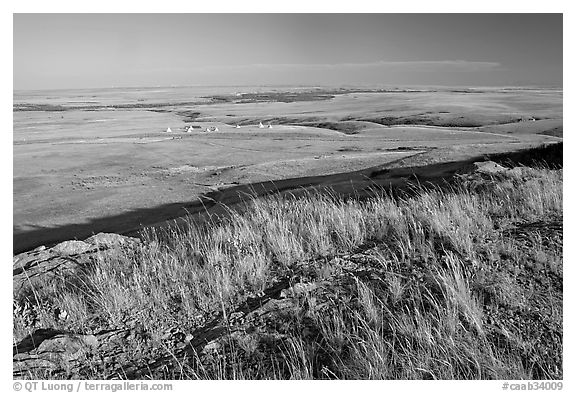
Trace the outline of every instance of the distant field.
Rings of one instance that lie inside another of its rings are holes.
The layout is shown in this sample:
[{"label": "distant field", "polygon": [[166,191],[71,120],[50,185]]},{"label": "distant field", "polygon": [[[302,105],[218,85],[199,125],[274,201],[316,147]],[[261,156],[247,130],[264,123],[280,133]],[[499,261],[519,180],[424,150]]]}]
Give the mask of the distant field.
[{"label": "distant field", "polygon": [[[69,238],[86,236],[99,231],[128,232],[161,218],[148,215],[145,209],[166,207],[174,209],[181,204],[197,201],[200,195],[241,184],[344,173],[401,161],[403,166],[415,162],[437,162],[497,151],[512,150],[562,139],[562,92],[555,90],[408,91],[314,90],[291,89],[270,91],[263,89],[222,89],[217,91],[176,89],[67,91],[14,95],[14,252]],[[218,126],[219,132],[205,133],[206,126]],[[188,124],[197,126],[189,134],[183,130]],[[273,128],[257,128],[259,121]],[[170,126],[172,133],[164,132]]]}]

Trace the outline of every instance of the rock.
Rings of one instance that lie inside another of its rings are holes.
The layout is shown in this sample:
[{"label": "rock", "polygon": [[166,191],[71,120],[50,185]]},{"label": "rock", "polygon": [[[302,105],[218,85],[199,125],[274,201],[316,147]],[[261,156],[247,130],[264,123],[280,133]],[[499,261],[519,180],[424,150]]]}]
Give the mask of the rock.
[{"label": "rock", "polygon": [[128,246],[132,246],[136,244],[140,243],[140,239],[124,236],[118,234],[112,233],[99,233],[92,236],[85,240],[86,243],[98,246],[104,246],[108,248],[117,247]]},{"label": "rock", "polygon": [[206,354],[211,353],[218,351],[221,347],[221,344],[216,340],[214,340],[206,344],[202,350],[202,352]]},{"label": "rock", "polygon": [[317,283],[295,283],[292,287],[282,290],[280,294],[280,298],[284,298],[293,297],[300,295],[305,294],[317,288]]},{"label": "rock", "polygon": [[111,233],[100,233],[83,241],[73,240],[62,242],[49,249],[43,246],[39,247],[32,251],[19,254],[13,257],[13,289],[15,294],[26,286],[34,288],[45,285],[50,285],[51,280],[56,279],[60,280],[78,274],[79,270],[94,262],[95,257],[94,252],[99,251],[98,256],[104,258],[113,254],[123,247],[132,247],[140,243],[140,239],[133,238]]},{"label": "rock", "polygon": [[518,178],[522,178],[529,177],[533,169],[528,167],[515,167],[513,168],[508,170],[508,174],[514,176]]},{"label": "rock", "polygon": [[108,359],[109,363],[113,363],[121,353],[121,349],[126,343],[125,332],[120,330],[96,334],[80,334],[49,329],[39,329],[13,347],[13,376],[17,378],[38,373],[45,376],[47,372],[55,375],[79,378],[82,370],[86,365],[85,355],[99,353],[103,359]]},{"label": "rock", "polygon": [[45,359],[53,361],[70,361],[78,359],[85,352],[96,347],[98,343],[96,336],[92,335],[68,334],[60,334],[42,342],[35,351],[35,353]]},{"label": "rock", "polygon": [[508,169],[492,161],[486,161],[482,162],[476,162],[473,164],[475,168],[475,172],[477,172],[485,174],[492,174],[503,173],[508,171]]},{"label": "rock", "polygon": [[53,252],[63,255],[69,255],[80,254],[94,248],[94,246],[85,242],[76,240],[69,240],[71,241],[66,241],[58,244],[50,249]]},{"label": "rock", "polygon": [[50,281],[56,278],[63,278],[77,273],[77,269],[84,264],[89,262],[88,254],[81,254],[72,256],[64,254],[48,252],[44,252],[39,255],[37,252],[20,253],[13,261],[13,289],[15,296],[24,286],[37,289],[45,285],[49,285]]}]

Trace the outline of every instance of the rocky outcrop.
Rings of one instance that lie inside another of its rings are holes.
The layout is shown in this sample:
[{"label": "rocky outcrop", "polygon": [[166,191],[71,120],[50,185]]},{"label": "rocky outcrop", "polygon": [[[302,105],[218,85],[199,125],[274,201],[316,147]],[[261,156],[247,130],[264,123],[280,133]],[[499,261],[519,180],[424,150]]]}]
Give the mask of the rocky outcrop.
[{"label": "rocky outcrop", "polygon": [[97,337],[93,335],[86,335],[66,333],[50,329],[39,329],[16,346],[13,350],[13,360],[14,368],[13,373],[15,377],[25,377],[27,373],[35,376],[39,371],[44,372],[57,369],[61,365],[66,364],[70,367],[74,367],[85,352],[97,347],[98,343]]},{"label": "rocky outcrop", "polygon": [[94,245],[81,241],[73,240],[69,240],[71,241],[66,241],[58,244],[50,249],[54,253],[62,255],[70,255],[81,254],[88,251],[94,247]]},{"label": "rocky outcrop", "polygon": [[139,243],[141,240],[124,236],[118,234],[110,233],[100,233],[95,235],[94,235],[85,240],[85,243],[102,248],[125,247],[131,247]]},{"label": "rocky outcrop", "polygon": [[16,255],[13,259],[13,289],[15,294],[26,286],[34,288],[38,280],[42,280],[43,284],[55,278],[62,279],[69,275],[75,274],[81,269],[103,255],[120,251],[125,248],[130,248],[139,244],[140,240],[115,234],[105,233],[100,233],[83,241],[73,240],[62,242],[51,248],[41,247],[31,251]]},{"label": "rocky outcrop", "polygon": [[[41,286],[48,286],[55,280],[66,280],[73,276],[77,276],[100,258],[109,258],[113,253],[125,252],[138,246],[141,240],[112,233],[99,233],[83,241],[73,240],[62,242],[50,248],[42,246],[31,251],[16,255],[13,259],[13,287],[15,307],[26,308],[18,304],[25,296]],[[82,334],[54,329],[38,329],[13,346],[13,372],[15,377],[35,376],[66,369],[69,376],[78,376],[81,369],[85,367],[86,355],[97,352],[108,354],[120,352],[118,340],[128,338],[128,333],[123,330],[101,332],[96,334]],[[67,311],[57,310],[57,319],[67,319]]]},{"label": "rocky outcrop", "polygon": [[[149,345],[150,338],[145,328],[135,321],[126,321],[124,328],[101,331],[90,334],[54,329],[38,329],[13,346],[13,377],[18,378],[28,378],[46,375],[50,377],[79,379],[85,378],[96,371],[99,378],[126,378],[135,379],[153,376],[166,379],[165,370],[178,370],[177,364],[182,359],[195,359],[209,363],[232,340],[240,345],[249,345],[253,342],[277,342],[285,339],[287,335],[272,328],[287,315],[295,315],[298,311],[302,297],[323,290],[321,282],[310,283],[294,281],[298,277],[292,276],[278,279],[274,284],[243,302],[225,314],[221,312],[204,321],[195,331],[185,332],[176,327],[170,328],[159,338],[166,350],[158,352]],[[16,293],[22,285],[33,284],[36,279],[41,280],[44,286],[49,279],[60,279],[85,267],[96,254],[103,252],[117,251],[123,247],[132,247],[138,244],[137,240],[105,234],[101,234],[82,242],[30,252],[16,256],[14,280]],[[140,349],[135,356],[128,348],[136,346]],[[72,254],[71,250],[85,250],[78,254]],[[324,307],[326,303],[319,301],[317,307]],[[63,250],[71,252],[64,255]]]}]

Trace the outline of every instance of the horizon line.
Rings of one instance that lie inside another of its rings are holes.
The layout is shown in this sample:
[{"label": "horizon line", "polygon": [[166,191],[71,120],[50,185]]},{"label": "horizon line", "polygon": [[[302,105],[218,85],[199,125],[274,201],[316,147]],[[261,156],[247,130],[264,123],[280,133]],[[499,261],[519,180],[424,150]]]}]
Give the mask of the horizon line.
[{"label": "horizon line", "polygon": [[207,88],[214,87],[218,88],[225,87],[291,87],[314,88],[325,88],[329,87],[336,88],[393,88],[416,87],[443,88],[534,88],[563,89],[563,85],[549,84],[511,84],[497,85],[475,84],[460,84],[456,85],[442,84],[400,84],[396,85],[392,84],[355,83],[347,84],[287,84],[208,84],[204,85],[200,84],[166,85],[141,85],[119,86],[90,86],[63,88],[29,88],[17,89],[13,88],[13,94],[17,92],[30,92],[74,90],[136,89],[169,88]]}]

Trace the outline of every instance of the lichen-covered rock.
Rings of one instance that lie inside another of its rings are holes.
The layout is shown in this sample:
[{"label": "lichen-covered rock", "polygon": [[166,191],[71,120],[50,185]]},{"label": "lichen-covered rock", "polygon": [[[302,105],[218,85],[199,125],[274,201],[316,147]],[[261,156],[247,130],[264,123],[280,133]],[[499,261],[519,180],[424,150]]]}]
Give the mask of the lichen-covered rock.
[{"label": "lichen-covered rock", "polygon": [[71,240],[60,243],[49,249],[39,247],[31,251],[22,253],[13,257],[13,288],[15,293],[19,291],[26,285],[36,289],[38,285],[48,285],[53,278],[64,279],[68,276],[77,274],[79,269],[93,262],[97,256],[102,256],[107,253],[112,253],[124,247],[131,247],[139,243],[139,239],[108,233],[100,233],[89,238],[85,241]]},{"label": "lichen-covered rock", "polygon": [[35,351],[39,356],[55,361],[72,361],[77,359],[81,356],[81,352],[94,348],[98,345],[98,341],[95,335],[66,334],[60,334],[42,342]]},{"label": "lichen-covered rock", "polygon": [[475,172],[486,174],[492,174],[503,173],[508,171],[508,169],[492,161],[485,161],[483,162],[474,162]]},{"label": "lichen-covered rock", "polygon": [[34,251],[20,254],[14,257],[13,262],[13,289],[15,295],[26,286],[36,288],[40,285],[46,284],[56,277],[63,278],[70,274],[75,274],[78,268],[89,260],[87,254],[76,254],[73,256],[62,254],[48,250],[38,252]]},{"label": "lichen-covered rock", "polygon": [[50,249],[52,252],[57,253],[63,255],[71,255],[80,254],[90,250],[94,248],[94,245],[82,241],[74,240],[70,240],[58,244]]},{"label": "lichen-covered rock", "polygon": [[[98,335],[84,334],[79,334],[68,332],[63,332],[50,329],[39,329],[13,348],[13,377],[22,377],[30,374],[61,371],[65,369],[72,377],[79,377],[79,371],[84,365],[84,361],[87,355],[103,350],[109,350],[109,341],[112,336],[110,332]],[[117,352],[119,347],[114,346]]]},{"label": "lichen-covered rock", "polygon": [[113,247],[132,246],[140,243],[140,239],[134,238],[112,233],[99,233],[92,236],[85,240],[86,243],[98,246],[103,246],[109,248]]}]

